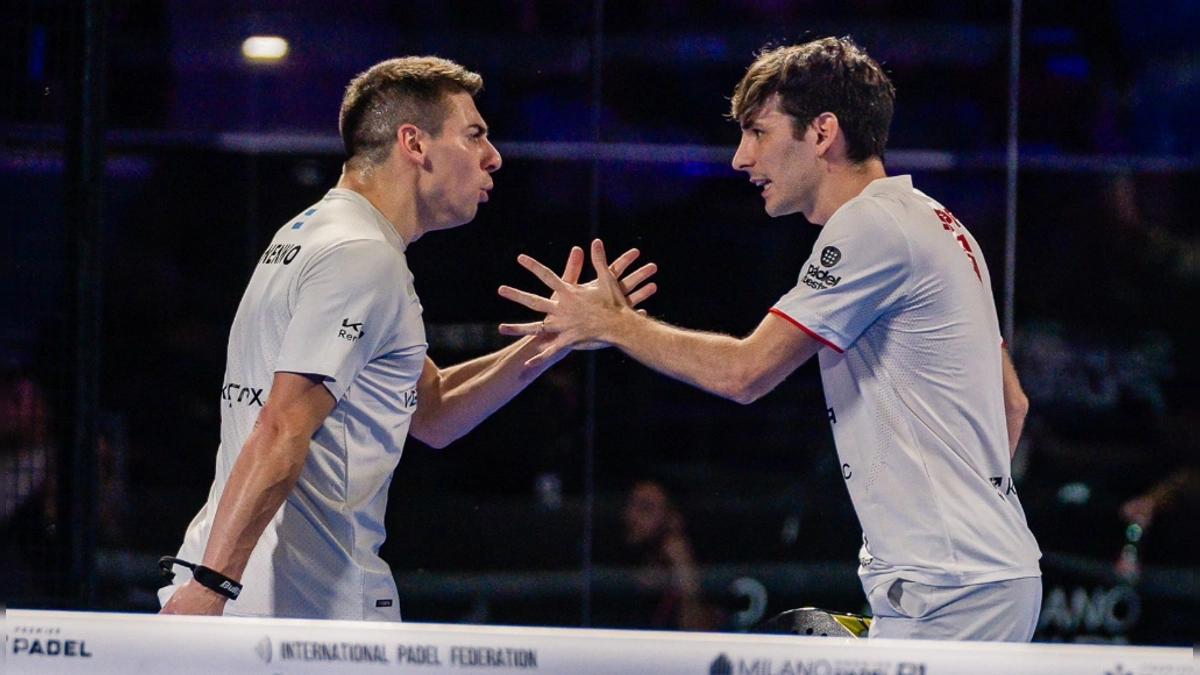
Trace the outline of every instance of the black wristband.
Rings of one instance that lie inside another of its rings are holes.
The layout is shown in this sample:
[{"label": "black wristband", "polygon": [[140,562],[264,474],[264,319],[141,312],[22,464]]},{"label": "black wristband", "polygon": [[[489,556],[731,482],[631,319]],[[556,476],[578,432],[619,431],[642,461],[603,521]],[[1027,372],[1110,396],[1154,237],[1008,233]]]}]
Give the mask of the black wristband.
[{"label": "black wristband", "polygon": [[231,600],[236,600],[244,587],[238,582],[210,568],[198,564],[193,571],[193,577],[198,583]]},{"label": "black wristband", "polygon": [[193,570],[193,579],[201,585],[231,600],[237,600],[243,588],[242,584],[213,569],[169,556],[163,556],[159,562],[160,571],[170,580],[175,576],[171,568],[175,563]]}]

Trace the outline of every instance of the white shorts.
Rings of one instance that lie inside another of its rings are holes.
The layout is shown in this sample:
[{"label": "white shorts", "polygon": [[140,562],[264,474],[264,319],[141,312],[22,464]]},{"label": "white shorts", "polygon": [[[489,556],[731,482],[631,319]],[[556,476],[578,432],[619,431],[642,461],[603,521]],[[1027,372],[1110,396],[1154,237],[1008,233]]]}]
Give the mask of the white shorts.
[{"label": "white shorts", "polygon": [[1042,585],[1040,577],[1028,577],[997,582],[957,587],[937,587],[901,579],[880,584],[867,594],[873,616],[869,631],[869,638],[882,638],[1030,642],[1036,629],[1042,603]]}]

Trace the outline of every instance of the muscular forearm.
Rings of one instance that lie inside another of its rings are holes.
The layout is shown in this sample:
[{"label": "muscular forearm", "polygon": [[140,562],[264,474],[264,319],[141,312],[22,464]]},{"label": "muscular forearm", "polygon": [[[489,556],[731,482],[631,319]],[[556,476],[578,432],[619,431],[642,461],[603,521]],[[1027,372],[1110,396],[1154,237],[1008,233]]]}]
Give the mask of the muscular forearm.
[{"label": "muscular forearm", "polygon": [[536,366],[528,366],[524,363],[540,351],[535,337],[526,337],[501,350],[439,371],[419,393],[418,410],[414,417],[412,432],[417,438],[435,447],[443,447],[467,433],[519,393],[548,368],[564,356],[565,352],[553,360]]},{"label": "muscular forearm", "polygon": [[259,425],[255,428],[235,463],[218,505],[202,564],[235,579],[240,579],[260,536],[293,489],[301,472],[308,448],[309,436],[288,436],[281,430]]},{"label": "muscular forearm", "polygon": [[[529,347],[534,338],[523,338],[497,351],[451,366],[441,369],[441,379],[444,389],[449,390],[457,389],[481,378],[495,377],[494,373],[505,371],[507,367],[521,363],[536,351]],[[511,374],[517,378],[532,381],[545,369],[535,370],[515,368]]]},{"label": "muscular forearm", "polygon": [[620,312],[604,330],[603,339],[641,363],[663,374],[722,397],[742,403],[750,403],[771,390],[777,383],[747,358],[745,341],[726,335],[679,328],[656,320],[641,316],[631,310]]}]

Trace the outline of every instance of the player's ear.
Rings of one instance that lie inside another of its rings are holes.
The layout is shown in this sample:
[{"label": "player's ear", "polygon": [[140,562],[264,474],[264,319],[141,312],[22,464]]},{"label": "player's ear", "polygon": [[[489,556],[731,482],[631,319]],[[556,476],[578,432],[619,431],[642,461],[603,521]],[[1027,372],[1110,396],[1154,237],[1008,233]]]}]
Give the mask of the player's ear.
[{"label": "player's ear", "polygon": [[398,126],[396,133],[396,152],[402,157],[418,165],[424,164],[425,158],[427,136],[420,128],[413,124],[408,123]]},{"label": "player's ear", "polygon": [[823,156],[832,146],[839,135],[840,127],[840,123],[836,115],[831,112],[823,112],[815,118],[810,126],[814,129],[817,135],[816,142],[816,151],[818,156]]}]

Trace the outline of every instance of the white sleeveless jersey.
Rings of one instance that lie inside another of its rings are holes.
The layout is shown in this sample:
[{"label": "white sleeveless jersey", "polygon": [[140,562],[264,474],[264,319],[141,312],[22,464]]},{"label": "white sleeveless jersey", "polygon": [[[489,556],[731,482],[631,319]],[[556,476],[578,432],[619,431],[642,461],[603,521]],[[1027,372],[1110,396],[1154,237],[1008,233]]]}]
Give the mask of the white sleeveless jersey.
[{"label": "white sleeveless jersey", "polygon": [[1002,343],[988,270],[976,240],[948,210],[913,187],[909,175],[874,180],[861,194],[838,209],[823,228],[796,285],[771,310],[825,343],[819,361],[829,416],[844,477],[866,539],[859,572],[868,591],[877,583],[898,577],[932,585],[955,586],[1039,575],[1040,550],[1028,526],[1012,480],[1002,381]]},{"label": "white sleeveless jersey", "polygon": [[[222,427],[214,480],[207,502],[189,526],[178,557],[200,563],[215,511],[231,469],[267,398],[276,371],[320,375],[338,403],[313,437],[299,481],[260,538],[242,578],[244,589],[238,600],[226,602],[225,614],[360,620],[399,620],[397,592],[390,569],[377,553],[385,538],[384,517],[388,487],[400,457],[417,402],[416,385],[424,365],[427,346],[421,308],[404,255],[405,245],[390,223],[360,193],[334,188],[318,203],[282,226],[258,262],[231,328],[224,384],[221,391]],[[187,570],[178,567],[177,585],[188,579]],[[164,603],[175,587],[159,592]]]}]

